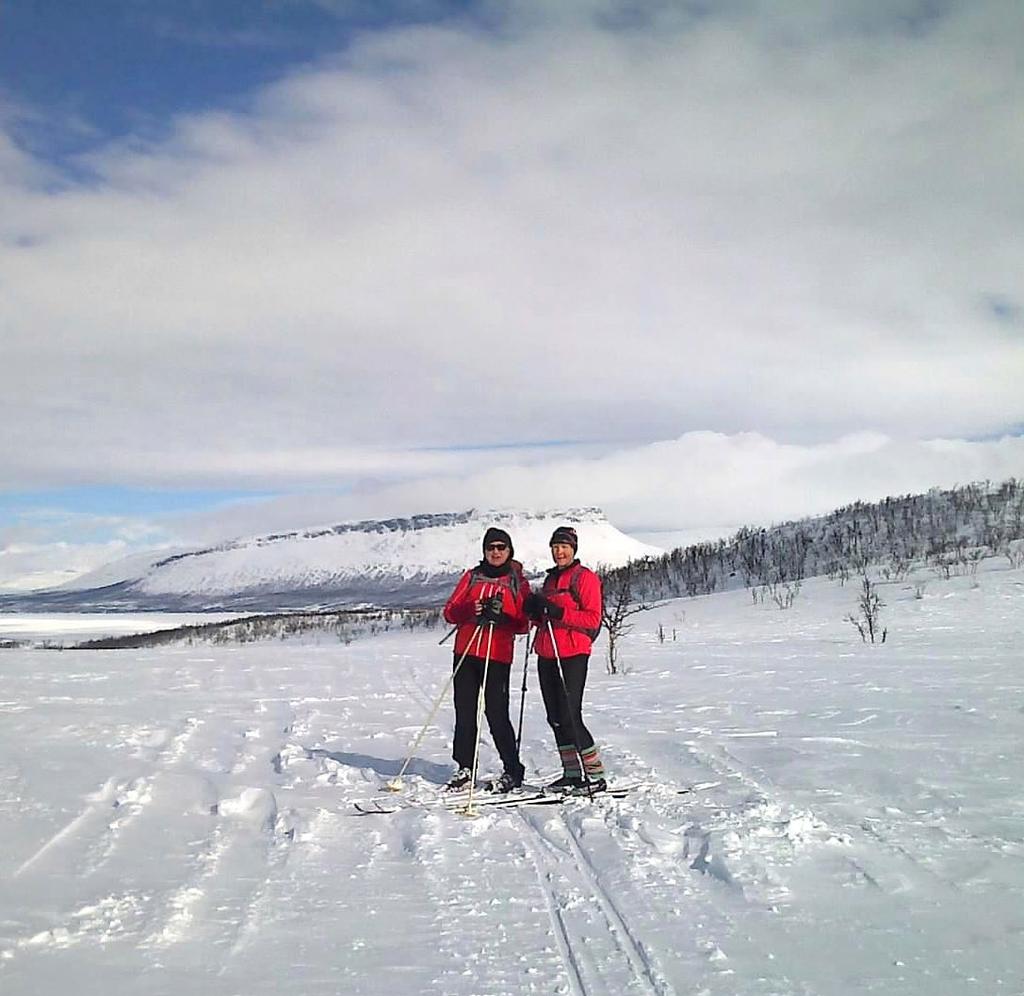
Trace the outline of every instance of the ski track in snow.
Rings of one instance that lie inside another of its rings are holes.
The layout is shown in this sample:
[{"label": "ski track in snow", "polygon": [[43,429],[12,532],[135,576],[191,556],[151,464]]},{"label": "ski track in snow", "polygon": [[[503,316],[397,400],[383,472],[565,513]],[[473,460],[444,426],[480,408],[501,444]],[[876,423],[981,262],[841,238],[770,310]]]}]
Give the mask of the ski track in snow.
[{"label": "ski track in snow", "polygon": [[[674,992],[650,961],[633,928],[627,922],[580,843],[570,817],[548,819],[520,811],[520,816],[530,832],[528,846],[536,868],[560,951],[574,994],[589,996],[599,993],[649,992],[664,996]],[[607,934],[607,942],[598,946],[603,956],[600,963],[588,955],[588,943],[600,939]]]},{"label": "ski track in snow", "polygon": [[[16,996],[75,987],[78,996],[183,992],[350,994],[735,996],[1024,994],[1024,809],[1014,762],[1023,710],[1020,607],[1005,595],[1017,578],[995,572],[987,601],[964,581],[923,602],[889,593],[893,644],[863,649],[840,625],[850,594],[823,582],[810,583],[788,613],[749,607],[739,595],[667,604],[660,618],[683,634],[676,646],[642,634],[623,645],[633,674],[606,676],[595,657],[586,710],[613,779],[651,783],[623,799],[574,800],[555,808],[482,809],[474,820],[439,806],[412,806],[388,815],[351,819],[353,801],[372,797],[396,773],[451,670],[451,649],[435,645],[439,634],[390,634],[361,643],[98,653],[7,652],[0,694],[8,727],[0,770],[0,820],[9,846],[0,858],[0,991]],[[451,707],[447,695],[406,772],[404,798],[429,799],[450,771]],[[530,781],[549,776],[555,761],[532,670],[522,753]],[[485,737],[480,771],[497,771],[497,758]],[[513,671],[514,719],[522,666],[521,647]]]}]

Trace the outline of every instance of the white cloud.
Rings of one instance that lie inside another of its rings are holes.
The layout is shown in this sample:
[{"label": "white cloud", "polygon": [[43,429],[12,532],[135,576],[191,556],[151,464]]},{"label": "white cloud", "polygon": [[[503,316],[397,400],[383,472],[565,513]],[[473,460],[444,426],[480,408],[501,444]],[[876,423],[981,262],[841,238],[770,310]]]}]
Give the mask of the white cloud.
[{"label": "white cloud", "polygon": [[[158,547],[199,545],[230,538],[348,521],[435,512],[514,507],[553,509],[597,504],[622,530],[663,548],[729,534],[744,525],[768,525],[797,517],[822,514],[847,503],[988,479],[997,482],[1020,474],[1024,464],[1024,437],[1009,437],[988,441],[943,440],[901,441],[876,433],[853,434],[821,444],[783,444],[761,435],[694,432],[678,438],[587,457],[550,450],[543,459],[535,453],[516,454],[507,462],[492,462],[494,453],[473,471],[415,477],[398,483],[367,485],[345,494],[306,494],[229,504],[200,514],[166,515],[155,521],[52,514],[0,534],[0,588],[18,589],[58,582],[140,550]],[[95,538],[87,543],[73,538],[91,533]]]},{"label": "white cloud", "polygon": [[[935,443],[1001,433],[1024,423],[1021,236],[1024,80],[1018,68],[1024,9],[1019,3],[827,2],[626,5],[599,2],[491,4],[475,27],[393,29],[366,35],[349,50],[254,94],[247,109],[181,116],[160,140],[135,138],[99,149],[84,164],[92,179],[63,181],[11,141],[13,119],[27,110],[0,107],[0,329],[5,382],[0,460],[7,490],[94,483],[303,490],[319,493],[178,523],[184,536],[299,526],[303,521],[501,504],[600,504],[628,530],[685,529],[790,518],[855,499],[1022,472],[1020,441]],[[92,558],[92,542],[60,530],[30,548],[63,542],[66,564]],[[530,447],[548,440],[576,440],[577,447]]]},{"label": "white cloud", "polygon": [[0,591],[17,591],[55,586],[140,549],[154,549],[169,544],[169,534],[159,525],[141,518],[84,514],[54,507],[21,509],[4,516],[11,523],[0,528]]},{"label": "white cloud", "polygon": [[958,440],[901,441],[876,433],[853,434],[823,444],[781,444],[760,434],[697,433],[589,458],[552,455],[543,463],[498,465],[470,474],[419,479],[339,496],[294,496],[182,518],[177,524],[181,532],[204,540],[360,519],[479,508],[523,507],[548,509],[598,505],[618,527],[633,533],[720,530],[724,526],[765,525],[796,517],[826,513],[843,504],[988,479],[996,481],[1019,475],[1024,463],[1024,439],[1017,436],[982,442]]},{"label": "white cloud", "polygon": [[28,485],[86,472],[101,481],[216,476],[221,482],[275,477],[294,451],[295,483],[356,482],[379,455],[425,446],[556,438],[633,441],[697,430],[759,432],[804,442],[867,429],[916,437],[1000,431],[1020,420],[1024,340],[981,305],[985,294],[1017,295],[1024,250],[1016,221],[1024,204],[1015,166],[1024,158],[1023,84],[1014,56],[1018,9],[998,2],[957,7],[929,23],[907,2],[882,17],[868,5],[830,5],[814,18],[801,6],[726,5],[724,15],[679,21],[666,5],[657,30],[602,31],[591,25],[616,5],[580,5],[559,25],[526,5],[518,31],[395,30],[368,37],[339,60],[300,72],[255,97],[249,112],[186,116],[159,143],[125,142],[93,155],[96,182],[43,192],[7,174],[3,234],[6,441],[0,454],[13,482]]},{"label": "white cloud", "polygon": [[105,564],[120,559],[128,548],[122,543],[95,544],[59,542],[39,545],[13,545],[0,548],[0,592],[19,592],[36,589],[55,587]]}]

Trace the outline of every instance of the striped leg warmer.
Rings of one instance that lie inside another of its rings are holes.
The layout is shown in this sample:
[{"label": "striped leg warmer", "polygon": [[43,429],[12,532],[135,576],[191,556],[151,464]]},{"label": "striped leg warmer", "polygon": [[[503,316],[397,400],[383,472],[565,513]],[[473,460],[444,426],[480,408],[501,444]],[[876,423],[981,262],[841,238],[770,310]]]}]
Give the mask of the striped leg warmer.
[{"label": "striped leg warmer", "polygon": [[601,759],[596,745],[595,745],[581,752],[583,761],[588,778],[593,781],[605,777],[605,773]]},{"label": "striped leg warmer", "polygon": [[563,770],[564,775],[567,777],[582,778],[582,774],[578,754],[574,745],[558,745],[558,749]]}]

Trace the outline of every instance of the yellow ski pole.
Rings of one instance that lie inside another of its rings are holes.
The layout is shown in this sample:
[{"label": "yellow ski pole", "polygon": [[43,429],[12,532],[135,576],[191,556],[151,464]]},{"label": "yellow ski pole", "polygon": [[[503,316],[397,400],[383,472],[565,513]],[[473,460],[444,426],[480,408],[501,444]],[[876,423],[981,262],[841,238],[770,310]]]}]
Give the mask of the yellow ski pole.
[{"label": "yellow ski pole", "polygon": [[459,669],[462,665],[482,628],[482,624],[478,624],[466,648],[443,687],[432,707],[426,721],[412,744],[401,768],[396,776],[385,784],[386,791],[399,792],[403,789],[402,778],[417,749],[448,691]]}]

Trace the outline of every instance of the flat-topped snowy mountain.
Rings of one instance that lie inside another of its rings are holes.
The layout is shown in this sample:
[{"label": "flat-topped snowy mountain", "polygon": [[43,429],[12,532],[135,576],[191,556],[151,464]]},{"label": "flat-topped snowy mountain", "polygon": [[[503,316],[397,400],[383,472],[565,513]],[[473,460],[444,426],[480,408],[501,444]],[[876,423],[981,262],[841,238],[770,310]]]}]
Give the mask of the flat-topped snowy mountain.
[{"label": "flat-topped snowy mountain", "polygon": [[550,567],[548,540],[556,525],[573,524],[580,537],[580,558],[585,564],[619,566],[628,560],[663,552],[628,537],[613,526],[597,508],[545,511],[470,511],[357,522],[230,541],[211,547],[133,556],[84,575],[60,588],[23,597],[19,602],[63,608],[176,610],[219,609],[263,610],[291,607],[327,607],[364,605],[425,605],[442,599],[459,573],[482,558],[481,539],[489,525],[505,529],[512,536],[516,555],[530,575]]}]

